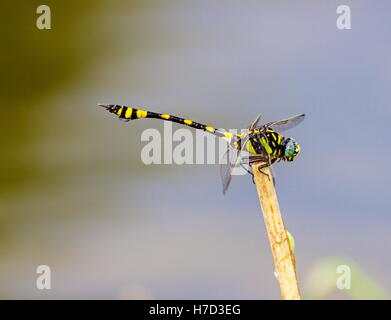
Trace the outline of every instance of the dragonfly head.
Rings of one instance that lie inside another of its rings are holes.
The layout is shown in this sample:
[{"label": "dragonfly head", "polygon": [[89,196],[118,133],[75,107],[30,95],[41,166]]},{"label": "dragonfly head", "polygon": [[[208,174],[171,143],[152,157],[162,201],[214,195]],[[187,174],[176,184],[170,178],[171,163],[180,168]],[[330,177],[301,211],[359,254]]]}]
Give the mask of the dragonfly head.
[{"label": "dragonfly head", "polygon": [[293,161],[294,159],[300,151],[300,147],[298,143],[294,140],[291,138],[286,138],[283,142],[282,147],[283,145],[283,153],[282,160],[287,161]]}]

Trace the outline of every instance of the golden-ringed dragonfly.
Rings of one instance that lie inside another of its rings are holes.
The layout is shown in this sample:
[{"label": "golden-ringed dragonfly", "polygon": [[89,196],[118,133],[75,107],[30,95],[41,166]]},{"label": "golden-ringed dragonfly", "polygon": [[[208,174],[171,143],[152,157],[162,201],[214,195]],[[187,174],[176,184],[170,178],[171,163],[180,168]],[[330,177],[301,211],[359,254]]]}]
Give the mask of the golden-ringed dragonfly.
[{"label": "golden-ringed dragonfly", "polygon": [[[162,114],[130,107],[112,104],[98,104],[102,107],[119,117],[120,120],[127,121],[144,118],[160,119],[177,123],[208,132],[218,137],[225,139],[228,143],[227,151],[224,157],[227,161],[221,165],[220,169],[223,186],[223,193],[225,194],[232,178],[232,170],[239,165],[247,170],[252,176],[251,163],[258,162],[264,163],[258,166],[260,173],[263,168],[268,167],[277,161],[293,161],[300,151],[300,146],[293,138],[286,138],[276,131],[281,132],[290,129],[294,127],[304,120],[305,114],[297,115],[283,120],[275,121],[264,124],[260,124],[260,115],[252,122],[245,132],[239,134],[235,134],[223,129],[218,129],[214,127],[178,117],[168,114]],[[249,155],[244,158],[243,153]]]}]

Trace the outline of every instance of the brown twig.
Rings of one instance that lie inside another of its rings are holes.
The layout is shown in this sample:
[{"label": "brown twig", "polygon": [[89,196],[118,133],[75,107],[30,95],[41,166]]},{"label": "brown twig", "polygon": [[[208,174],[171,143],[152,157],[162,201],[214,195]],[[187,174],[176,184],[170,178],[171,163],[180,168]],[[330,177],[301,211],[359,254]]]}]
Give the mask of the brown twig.
[{"label": "brown twig", "polygon": [[275,265],[275,274],[279,282],[281,291],[282,299],[287,300],[297,300],[301,299],[296,271],[295,258],[288,241],[287,232],[281,215],[277,197],[274,186],[272,176],[268,167],[262,169],[263,174],[256,168],[263,163],[258,162],[253,164],[254,180],[256,185],[260,203],[271,247]]}]

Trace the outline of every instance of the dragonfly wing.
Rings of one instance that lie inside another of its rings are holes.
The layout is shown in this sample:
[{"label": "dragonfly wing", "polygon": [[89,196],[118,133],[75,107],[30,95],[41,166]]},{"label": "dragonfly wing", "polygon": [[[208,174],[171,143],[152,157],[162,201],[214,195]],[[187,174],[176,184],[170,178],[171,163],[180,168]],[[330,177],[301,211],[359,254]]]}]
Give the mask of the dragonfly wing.
[{"label": "dragonfly wing", "polygon": [[256,118],[250,125],[248,128],[250,130],[261,126],[260,122],[261,118],[261,114],[259,114]]},{"label": "dragonfly wing", "polygon": [[301,114],[286,119],[273,122],[272,122],[265,124],[265,127],[268,127],[278,132],[281,132],[292,128],[296,126],[301,123],[304,119],[305,118],[305,114]]},{"label": "dragonfly wing", "polygon": [[240,158],[241,150],[233,147],[233,145],[241,146],[244,140],[235,136],[231,139],[235,139],[229,144],[227,144],[227,150],[224,155],[221,162],[220,169],[220,173],[222,181],[223,187],[223,194],[225,194],[230,184],[232,177],[234,169],[240,165]]},{"label": "dragonfly wing", "polygon": [[274,187],[275,186],[276,186],[275,171],[273,166],[270,166],[270,172],[272,179]]},{"label": "dragonfly wing", "polygon": [[221,162],[220,169],[220,173],[222,181],[223,189],[223,194],[226,194],[226,192],[229,186],[232,179],[232,171],[236,164],[238,160],[239,156],[239,151],[229,146],[223,157]]},{"label": "dragonfly wing", "polygon": [[[226,194],[226,192],[230,184],[232,178],[231,171],[231,166],[229,162],[228,163],[229,154],[228,156],[229,151],[227,150],[224,155],[222,160],[222,164],[220,164],[220,174],[222,182],[223,190],[223,194]],[[224,162],[227,161],[227,163]]]}]

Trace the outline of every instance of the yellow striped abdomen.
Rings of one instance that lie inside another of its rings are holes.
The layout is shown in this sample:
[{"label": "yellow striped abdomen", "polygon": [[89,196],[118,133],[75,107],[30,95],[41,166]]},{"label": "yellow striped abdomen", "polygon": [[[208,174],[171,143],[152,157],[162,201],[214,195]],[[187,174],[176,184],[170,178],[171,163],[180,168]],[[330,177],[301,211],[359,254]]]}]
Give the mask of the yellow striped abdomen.
[{"label": "yellow striped abdomen", "polygon": [[128,121],[143,118],[149,118],[160,119],[181,124],[197,129],[203,130],[211,133],[215,135],[223,138],[228,141],[231,141],[233,134],[227,131],[218,129],[214,127],[206,125],[187,119],[182,118],[167,114],[162,114],[130,107],[117,105],[112,105],[100,104],[100,106],[105,107],[109,112],[114,113],[123,121]]}]

